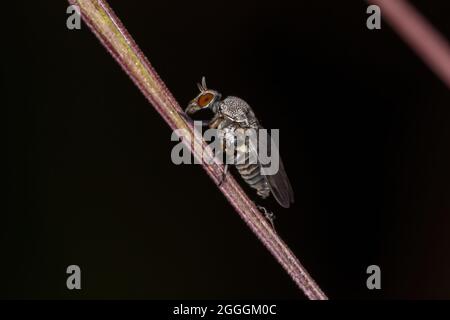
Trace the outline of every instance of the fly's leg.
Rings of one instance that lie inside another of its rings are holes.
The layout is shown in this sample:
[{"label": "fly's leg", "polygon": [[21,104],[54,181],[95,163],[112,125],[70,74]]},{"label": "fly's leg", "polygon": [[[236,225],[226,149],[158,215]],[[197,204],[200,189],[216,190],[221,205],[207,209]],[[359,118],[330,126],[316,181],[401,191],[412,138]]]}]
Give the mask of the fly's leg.
[{"label": "fly's leg", "polygon": [[257,208],[262,211],[265,217],[270,223],[271,224],[273,229],[275,230],[274,222],[275,216],[272,212],[268,211],[267,209],[262,206],[259,206],[258,204]]},{"label": "fly's leg", "polygon": [[225,163],[223,173],[220,181],[218,185],[220,187],[223,183],[224,182],[228,171],[228,166],[230,165],[226,164]]},{"label": "fly's leg", "polygon": [[[189,117],[186,113],[180,112],[177,113],[185,120],[189,123],[193,123],[194,121],[193,119]],[[201,126],[204,127],[209,127],[210,123],[210,121],[206,120],[194,120],[198,122],[199,121],[201,122]]]},{"label": "fly's leg", "polygon": [[204,120],[195,120],[197,121],[201,121],[202,128],[203,127],[209,127],[210,123],[210,121]]},{"label": "fly's leg", "polygon": [[218,128],[220,124],[223,119],[222,118],[219,114],[215,114],[213,118],[210,120],[208,124],[210,128],[217,129],[219,129]]},{"label": "fly's leg", "polygon": [[222,128],[219,128],[219,125],[221,125],[223,118],[220,116],[215,116],[212,120],[210,126],[211,124],[211,128],[215,128],[222,132],[220,135],[221,139],[221,145],[222,159],[224,162],[224,168],[221,179],[218,185],[219,187],[222,185],[226,178],[226,176],[228,172],[229,167],[229,163],[227,157],[227,141]]}]

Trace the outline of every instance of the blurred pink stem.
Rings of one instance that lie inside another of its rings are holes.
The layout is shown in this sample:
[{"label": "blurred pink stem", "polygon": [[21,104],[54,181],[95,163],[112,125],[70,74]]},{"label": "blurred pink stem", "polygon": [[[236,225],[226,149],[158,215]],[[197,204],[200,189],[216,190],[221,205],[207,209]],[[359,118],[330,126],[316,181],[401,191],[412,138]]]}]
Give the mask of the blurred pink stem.
[{"label": "blurred pink stem", "polygon": [[414,7],[404,0],[366,0],[370,3],[377,5],[381,8],[381,15],[383,19],[387,20],[392,27],[416,53],[445,84],[450,88],[450,48],[446,40]]}]

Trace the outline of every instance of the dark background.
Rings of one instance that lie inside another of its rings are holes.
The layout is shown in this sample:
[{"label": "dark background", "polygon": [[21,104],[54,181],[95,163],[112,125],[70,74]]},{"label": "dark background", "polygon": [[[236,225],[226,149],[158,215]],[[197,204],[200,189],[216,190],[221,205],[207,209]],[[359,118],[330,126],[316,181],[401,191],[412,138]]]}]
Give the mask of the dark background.
[{"label": "dark background", "polygon": [[[289,211],[272,206],[277,216],[277,230],[331,299],[413,298],[450,298],[450,151],[450,107],[448,90],[384,21],[381,30],[367,30],[365,1],[206,1],[111,1],[109,2],[179,102],[184,105],[197,94],[196,82],[205,74],[209,86],[227,95],[237,95],[248,101],[266,128],[280,128],[281,153],[296,195],[296,203]],[[7,209],[1,213],[0,256],[0,298],[195,298],[274,298],[305,299],[301,292],[236,214],[200,166],[174,166],[170,159],[172,132],[84,24],[79,32],[66,29],[66,1],[17,2],[2,8],[2,108],[7,110]],[[449,36],[448,16],[450,9],[449,1],[412,1],[441,32]],[[82,269],[82,291],[66,290],[66,266],[77,263]],[[369,291],[366,287],[366,268],[373,263],[382,267],[382,290]]]}]

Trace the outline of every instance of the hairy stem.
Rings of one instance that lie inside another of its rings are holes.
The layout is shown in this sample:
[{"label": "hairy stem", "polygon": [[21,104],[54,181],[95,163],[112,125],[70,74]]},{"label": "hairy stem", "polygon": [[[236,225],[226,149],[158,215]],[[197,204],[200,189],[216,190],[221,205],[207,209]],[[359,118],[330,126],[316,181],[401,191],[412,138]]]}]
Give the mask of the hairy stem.
[{"label": "hairy stem", "polygon": [[[207,148],[206,144],[198,135],[194,135],[193,126],[180,115],[181,109],[179,105],[120,21],[109,6],[105,0],[68,0],[73,5],[77,5],[84,21],[119,64],[172,129],[184,129],[189,133],[193,141]],[[292,252],[274,231],[256,206],[248,197],[239,185],[231,176],[227,176],[226,182],[219,186],[223,170],[223,166],[217,163],[213,164],[202,163],[203,167],[244,221],[282,266],[308,298],[321,300],[328,299]],[[189,148],[196,158],[201,159],[202,155],[200,148]]]}]

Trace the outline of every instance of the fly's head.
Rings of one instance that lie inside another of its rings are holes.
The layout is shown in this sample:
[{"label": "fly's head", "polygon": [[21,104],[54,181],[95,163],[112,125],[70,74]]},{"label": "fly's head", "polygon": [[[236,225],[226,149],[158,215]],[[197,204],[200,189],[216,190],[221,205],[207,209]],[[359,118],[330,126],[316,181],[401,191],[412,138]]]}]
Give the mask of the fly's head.
[{"label": "fly's head", "polygon": [[200,92],[193,100],[191,100],[188,106],[185,111],[188,115],[192,115],[198,111],[204,109],[209,109],[213,110],[213,106],[216,101],[220,100],[221,96],[219,92],[207,88],[206,83],[205,77],[203,77],[202,82],[197,84],[198,88],[199,88]]}]

